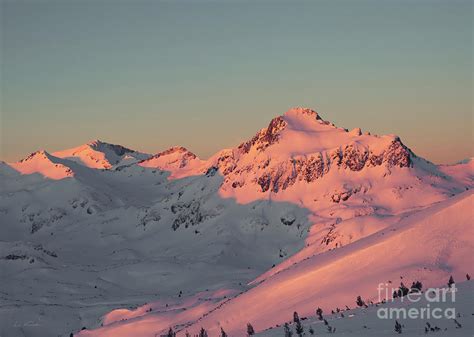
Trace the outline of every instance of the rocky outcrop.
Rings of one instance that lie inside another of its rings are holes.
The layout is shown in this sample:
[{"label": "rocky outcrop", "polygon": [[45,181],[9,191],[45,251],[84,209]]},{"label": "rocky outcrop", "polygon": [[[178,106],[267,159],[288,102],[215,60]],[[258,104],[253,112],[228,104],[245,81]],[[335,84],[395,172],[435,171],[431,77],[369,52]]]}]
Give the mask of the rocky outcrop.
[{"label": "rocky outcrop", "polygon": [[180,202],[172,205],[171,208],[172,213],[177,215],[172,224],[172,229],[175,231],[180,227],[184,225],[185,228],[199,224],[203,219],[203,215],[200,210],[200,203],[197,201],[186,202],[188,203]]},{"label": "rocky outcrop", "polygon": [[269,146],[277,142],[279,138],[280,132],[288,125],[281,115],[271,120],[270,124],[267,128],[263,129],[258,133],[250,140],[246,142],[239,145],[238,149],[243,153],[248,153],[252,147],[256,147],[257,151],[263,151]]},{"label": "rocky outcrop", "polygon": [[[341,169],[353,171],[360,171],[365,167],[386,166],[387,168],[396,167],[410,167],[412,163],[410,150],[398,141],[391,144],[387,150],[380,154],[374,154],[367,150],[362,150],[352,145],[345,146],[343,150],[337,149],[330,153],[319,153],[312,155],[291,159],[285,162],[282,162],[268,170],[262,169],[256,183],[260,186],[262,192],[270,191],[277,192],[285,189],[291,186],[298,181],[313,182],[322,177],[332,169]],[[241,187],[241,184],[234,184],[233,187]]]}]

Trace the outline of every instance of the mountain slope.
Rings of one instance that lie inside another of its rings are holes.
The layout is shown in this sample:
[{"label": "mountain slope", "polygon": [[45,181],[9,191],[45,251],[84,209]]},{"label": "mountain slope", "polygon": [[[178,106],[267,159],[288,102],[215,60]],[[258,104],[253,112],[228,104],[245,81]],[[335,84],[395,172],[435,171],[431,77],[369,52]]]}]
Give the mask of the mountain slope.
[{"label": "mountain slope", "polygon": [[[258,331],[285,322],[296,309],[303,316],[312,315],[316,307],[321,307],[326,312],[337,307],[353,306],[356,296],[361,295],[366,300],[377,300],[377,285],[391,280],[396,283],[402,275],[406,283],[419,279],[426,286],[440,286],[452,275],[461,280],[468,271],[472,274],[474,243],[471,208],[474,201],[474,196],[470,191],[451,199],[440,203],[405,218],[398,224],[338,250],[315,256],[300,262],[266,279],[255,287],[223,304],[203,317],[196,324],[186,327],[179,336],[184,335],[184,330],[195,333],[204,325],[212,337],[217,335],[221,325],[231,335],[239,336],[245,335],[246,323],[250,321]],[[129,331],[141,331],[140,336],[153,336],[154,332],[163,330],[162,317],[151,313],[130,321],[118,322],[95,331],[81,333],[80,336],[129,336]]]},{"label": "mountain slope", "polygon": [[[396,319],[402,324],[402,336],[416,336],[429,335],[448,337],[463,337],[470,336],[474,330],[474,316],[472,312],[472,304],[474,300],[474,281],[464,281],[456,284],[456,291],[453,302],[452,293],[448,292],[447,301],[441,301],[434,304],[422,296],[418,302],[403,301],[399,299],[385,304],[370,305],[366,308],[359,308],[348,310],[342,308],[341,312],[332,314],[326,311],[323,317],[328,322],[327,326],[313,314],[302,322],[304,332],[307,336],[311,327],[314,331],[314,335],[318,336],[328,334],[328,326],[336,330],[330,336],[370,337],[392,336],[397,335],[394,329]],[[380,319],[377,311],[393,310],[410,309],[418,313],[425,312],[424,319],[397,318],[389,319]],[[456,316],[456,322],[451,318],[445,317],[439,318],[427,317],[427,308],[436,309],[440,308],[443,312],[454,309]],[[280,326],[271,328],[255,335],[259,337],[279,337],[284,336],[284,328]],[[294,336],[297,328],[292,321],[289,326]],[[444,286],[437,289],[441,292],[447,290]]]},{"label": "mountain slope", "polygon": [[440,165],[439,168],[442,172],[451,177],[457,180],[463,182],[467,186],[472,186],[474,183],[474,158],[470,158],[456,164],[450,165]]}]

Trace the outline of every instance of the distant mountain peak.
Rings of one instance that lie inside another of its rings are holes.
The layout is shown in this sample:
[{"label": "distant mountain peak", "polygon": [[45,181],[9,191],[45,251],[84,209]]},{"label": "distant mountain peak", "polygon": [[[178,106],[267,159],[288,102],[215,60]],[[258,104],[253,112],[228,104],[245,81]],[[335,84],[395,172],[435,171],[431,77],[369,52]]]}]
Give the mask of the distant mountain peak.
[{"label": "distant mountain peak", "polygon": [[86,143],[86,145],[92,146],[96,146],[104,143],[104,142],[98,139],[93,139],[95,140],[92,140]]},{"label": "distant mountain peak", "polygon": [[173,146],[168,149],[158,153],[152,157],[154,157],[168,155],[175,153],[186,154],[195,158],[197,158],[197,156],[186,148],[182,146]]},{"label": "distant mountain peak", "polygon": [[181,146],[175,146],[158,153],[140,162],[139,165],[143,167],[156,168],[172,172],[172,176],[175,177],[185,176],[187,171],[198,169],[203,163],[197,156],[186,148]]},{"label": "distant mountain peak", "polygon": [[20,160],[19,163],[21,163],[31,161],[35,159],[41,158],[44,159],[49,159],[51,156],[47,151],[43,150],[39,150],[30,154],[26,157]]},{"label": "distant mountain peak", "polygon": [[58,180],[65,178],[74,176],[73,171],[67,166],[66,166],[62,160],[50,154],[44,150],[40,150],[30,154],[25,158],[15,163],[9,164],[9,166],[22,174],[30,174],[37,173],[51,179]]},{"label": "distant mountain peak", "polygon": [[54,156],[71,160],[87,167],[101,169],[109,169],[117,165],[139,161],[149,157],[149,155],[138,152],[120,145],[112,144],[96,139],[85,144],[69,149],[52,153]]},{"label": "distant mountain peak", "polygon": [[122,156],[127,153],[130,153],[137,152],[133,150],[120,145],[113,144],[101,141],[101,140],[96,139],[89,142],[86,145],[91,148],[98,151],[102,151],[105,149],[109,149],[113,151],[118,156]]},{"label": "distant mountain peak", "polygon": [[310,108],[302,107],[294,107],[285,112],[284,116],[290,117],[295,116],[300,116],[307,117],[311,118],[315,120],[322,120],[322,119],[318,113],[314,110]]}]

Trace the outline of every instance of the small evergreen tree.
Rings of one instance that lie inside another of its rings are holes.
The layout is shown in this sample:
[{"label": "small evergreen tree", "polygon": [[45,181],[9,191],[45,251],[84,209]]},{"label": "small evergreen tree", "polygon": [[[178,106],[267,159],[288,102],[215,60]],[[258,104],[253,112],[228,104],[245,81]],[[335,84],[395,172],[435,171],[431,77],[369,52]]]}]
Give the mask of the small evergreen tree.
[{"label": "small evergreen tree", "polygon": [[395,332],[399,333],[400,335],[402,332],[402,328],[401,324],[397,321],[396,320],[395,327]]},{"label": "small evergreen tree", "polygon": [[469,274],[466,274],[466,278],[468,282],[471,278]]},{"label": "small evergreen tree", "polygon": [[221,328],[221,335],[219,336],[224,337],[228,337],[228,336],[222,327]]},{"label": "small evergreen tree", "polygon": [[365,306],[365,302],[362,300],[361,296],[357,296],[356,303],[359,307]]},{"label": "small evergreen tree", "polygon": [[171,327],[170,327],[166,336],[167,337],[176,337],[176,334]]},{"label": "small evergreen tree", "polygon": [[291,328],[290,328],[288,323],[285,323],[284,325],[284,329],[285,337],[292,337],[293,335],[292,330],[291,332]]},{"label": "small evergreen tree", "polygon": [[247,335],[250,336],[254,335],[255,333],[253,326],[249,323],[247,323]]},{"label": "small evergreen tree", "polygon": [[313,328],[310,326],[309,331],[310,334],[313,335],[314,335],[314,331],[315,332]]},{"label": "small evergreen tree", "polygon": [[403,282],[400,283],[399,292],[399,297],[403,297],[407,295],[409,293],[409,289],[405,286]]},{"label": "small evergreen tree", "polygon": [[293,319],[294,323],[298,323],[296,322],[300,321],[298,313],[295,311],[293,315]]},{"label": "small evergreen tree", "polygon": [[299,337],[302,337],[304,330],[303,325],[302,327],[301,321],[297,312],[295,310],[294,315],[294,321],[296,325],[295,327],[296,333],[297,333]]},{"label": "small evergreen tree", "polygon": [[449,280],[448,281],[448,286],[450,289],[455,282],[453,278],[453,276],[450,276]]},{"label": "small evergreen tree", "polygon": [[399,290],[394,290],[393,294],[392,295],[393,299],[395,299],[399,297]]},{"label": "small evergreen tree", "polygon": [[200,332],[198,337],[208,337],[207,331],[203,328],[201,328]]},{"label": "small evergreen tree", "polygon": [[416,281],[415,283],[415,280],[412,284],[410,291],[411,293],[416,292],[421,292],[422,288],[422,283],[420,281]]},{"label": "small evergreen tree", "polygon": [[317,310],[316,309],[316,314],[319,320],[323,320],[323,315],[322,317],[323,311],[319,306]]}]

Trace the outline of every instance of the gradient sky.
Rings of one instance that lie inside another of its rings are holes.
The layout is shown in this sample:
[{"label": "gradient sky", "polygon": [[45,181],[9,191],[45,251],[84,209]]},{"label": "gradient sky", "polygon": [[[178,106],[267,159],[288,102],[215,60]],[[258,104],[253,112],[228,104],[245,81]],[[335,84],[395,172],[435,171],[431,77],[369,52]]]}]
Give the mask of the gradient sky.
[{"label": "gradient sky", "polygon": [[153,153],[174,145],[183,145],[204,158],[222,148],[234,146],[268,124],[269,120],[293,106],[307,106],[319,111],[323,118],[347,128],[359,127],[377,134],[396,133],[417,154],[437,163],[451,163],[473,155],[473,2],[469,0],[357,1],[157,1],[1,0],[1,160],[14,161],[38,149],[57,150],[72,147],[96,138]]}]

